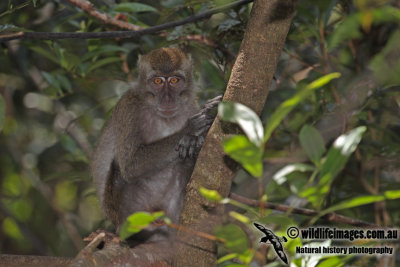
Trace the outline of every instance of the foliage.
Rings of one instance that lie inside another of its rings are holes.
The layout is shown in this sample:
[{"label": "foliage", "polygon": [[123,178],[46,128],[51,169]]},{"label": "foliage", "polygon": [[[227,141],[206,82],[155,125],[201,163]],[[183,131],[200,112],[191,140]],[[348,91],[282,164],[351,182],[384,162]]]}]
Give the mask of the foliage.
[{"label": "foliage", "polygon": [[144,229],[150,226],[150,224],[157,220],[162,218],[165,214],[162,212],[155,212],[151,214],[147,212],[136,212],[128,217],[122,226],[122,227],[119,234],[121,238],[121,239],[125,240],[126,239],[130,236],[139,232],[143,229]]},{"label": "foliage", "polygon": [[[297,9],[261,118],[239,103],[224,103],[218,108],[221,118],[242,127],[243,135],[225,137],[224,151],[244,168],[235,176],[232,191],[246,197],[311,209],[318,212],[318,216],[295,215],[289,211],[283,214],[262,207],[252,207],[229,198],[224,199],[216,192],[203,187],[201,191],[208,201],[217,201],[231,208],[227,215],[229,223],[214,230],[219,242],[219,266],[280,266],[272,249],[265,254],[258,253],[259,232],[251,225],[255,221],[267,225],[278,236],[286,235],[286,229],[291,226],[306,227],[312,225],[345,226],[321,217],[330,212],[382,225],[399,226],[399,156],[400,150],[399,34],[400,10],[395,1],[350,0],[304,1],[300,0]],[[102,127],[119,97],[129,88],[129,82],[135,82],[137,56],[162,46],[179,46],[192,54],[199,86],[198,97],[201,102],[223,92],[241,42],[252,4],[248,4],[217,14],[206,20],[177,27],[167,31],[168,35],[148,35],[133,39],[105,39],[44,41],[27,39],[1,44],[0,57],[0,201],[1,253],[73,256],[79,248],[81,237],[100,227],[112,230],[112,226],[102,216],[88,172],[90,155]],[[94,32],[120,29],[112,25],[106,25],[66,1],[17,0],[0,2],[0,34],[22,31],[53,32]],[[111,16],[145,28],[186,17],[229,2],[178,0],[157,1],[91,0],[95,8]],[[295,247],[303,244],[303,240],[291,239],[283,245],[293,266],[339,266],[343,263],[354,266],[377,265],[387,258],[359,256],[317,255],[311,257],[295,254]],[[154,214],[136,214],[128,219],[123,237],[150,225],[159,216]]]}]

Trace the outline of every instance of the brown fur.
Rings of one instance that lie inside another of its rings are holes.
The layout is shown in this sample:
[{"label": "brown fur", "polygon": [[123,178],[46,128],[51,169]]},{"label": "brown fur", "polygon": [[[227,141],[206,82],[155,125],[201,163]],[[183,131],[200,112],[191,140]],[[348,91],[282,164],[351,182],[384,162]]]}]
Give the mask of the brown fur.
[{"label": "brown fur", "polygon": [[180,113],[168,118],[158,116],[157,96],[149,96],[148,91],[152,89],[147,78],[143,79],[120,99],[110,119],[105,126],[93,158],[92,167],[92,173],[100,202],[107,217],[119,228],[128,215],[137,211],[149,211],[162,210],[177,222],[183,197],[184,189],[192,171],[195,161],[194,159],[180,159],[175,149],[180,139],[190,132],[187,120],[198,111],[198,106],[193,93],[192,72],[190,59],[179,50],[174,48],[163,48],[152,52],[140,58],[138,68],[143,71],[141,75],[161,71],[165,74],[178,72],[184,75],[185,83],[179,92],[171,92],[177,95],[175,104]]}]

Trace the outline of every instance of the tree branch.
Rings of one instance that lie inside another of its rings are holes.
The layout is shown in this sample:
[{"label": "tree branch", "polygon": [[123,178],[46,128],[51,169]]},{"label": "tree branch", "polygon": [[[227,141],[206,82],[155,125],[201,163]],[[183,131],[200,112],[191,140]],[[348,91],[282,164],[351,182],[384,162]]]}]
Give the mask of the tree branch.
[{"label": "tree branch", "polygon": [[[382,226],[367,222],[351,218],[337,214],[332,212],[325,215],[321,218],[328,220],[326,221],[341,223],[355,226],[359,227],[382,228]],[[269,202],[263,202],[263,207],[269,209],[285,212],[289,212],[295,214],[310,216],[316,216],[320,213],[314,210],[302,208],[291,207],[287,205],[277,204]],[[260,206],[261,201],[246,198],[242,196],[238,195],[234,193],[230,193],[230,198],[239,202],[247,205],[256,207]]]},{"label": "tree branch", "polygon": [[91,16],[96,18],[103,22],[105,24],[113,25],[117,27],[134,31],[138,31],[146,28],[142,27],[123,21],[113,18],[107,14],[96,9],[92,3],[86,0],[65,0],[67,1],[83,10],[83,11],[87,13]]},{"label": "tree branch", "polygon": [[[103,22],[103,23],[115,26],[119,28],[129,30],[138,31],[146,29],[146,28],[113,18],[107,14],[102,12],[95,8],[92,3],[86,0],[65,0],[67,1],[83,10],[83,11],[96,18]],[[184,36],[181,38],[188,41],[192,41],[210,46],[211,47],[216,47],[216,44],[211,41],[207,36],[199,34],[191,35]],[[168,36],[170,33],[166,32],[162,32],[157,35],[164,37]]]},{"label": "tree branch", "polygon": [[0,265],[2,266],[15,267],[21,267],[44,266],[61,266],[59,267],[66,266],[72,262],[72,258],[61,257],[41,256],[16,255],[11,255],[4,254],[0,255]]},{"label": "tree branch", "polygon": [[202,20],[210,17],[214,14],[219,13],[231,8],[252,2],[252,0],[239,0],[239,1],[209,10],[199,14],[191,16],[181,20],[170,22],[140,30],[130,31],[120,31],[98,32],[69,32],[59,33],[37,32],[25,32],[9,33],[0,35],[0,43],[18,39],[52,40],[61,39],[95,39],[118,38],[137,38],[144,35],[157,34],[164,30],[178,26]]}]

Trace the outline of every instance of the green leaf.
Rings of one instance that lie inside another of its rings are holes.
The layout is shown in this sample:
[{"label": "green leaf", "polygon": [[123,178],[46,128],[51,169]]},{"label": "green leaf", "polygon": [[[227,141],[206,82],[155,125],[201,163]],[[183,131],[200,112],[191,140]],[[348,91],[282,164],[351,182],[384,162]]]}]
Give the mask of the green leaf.
[{"label": "green leaf", "polygon": [[241,222],[246,224],[251,223],[251,222],[250,218],[246,216],[234,211],[230,211],[229,214],[232,217]]},{"label": "green leaf", "polygon": [[228,254],[218,259],[217,263],[221,263],[226,261],[231,260],[238,257],[238,254],[236,253],[232,253]]},{"label": "green leaf", "polygon": [[218,30],[221,31],[227,31],[231,28],[236,25],[241,24],[241,21],[234,19],[228,18],[230,19],[228,19],[224,21],[220,24],[218,26]]},{"label": "green leaf", "polygon": [[391,199],[391,200],[395,199],[399,199],[400,197],[400,190],[388,190],[390,191],[386,191],[385,190],[384,195],[387,199]]},{"label": "green leaf", "polygon": [[359,14],[352,14],[347,16],[346,16],[343,21],[337,28],[337,29],[333,31],[332,35],[328,42],[328,50],[330,51],[332,50],[342,43],[343,43],[348,40],[349,40],[362,37],[361,30],[361,22]]},{"label": "green leaf", "polygon": [[0,93],[0,132],[2,129],[5,118],[6,108],[4,99]]},{"label": "green leaf", "polygon": [[11,24],[2,24],[4,25],[0,25],[0,32],[6,31],[10,32],[10,31],[14,32],[21,31],[31,31],[25,28],[16,26]]},{"label": "green leaf", "polygon": [[87,53],[85,53],[81,59],[81,61],[91,60],[96,57],[103,54],[121,52],[126,54],[129,53],[129,49],[127,49],[127,48],[115,45],[102,45],[94,49]]},{"label": "green leaf", "polygon": [[58,74],[57,73],[56,78],[58,81],[61,87],[65,89],[69,92],[72,92],[72,86],[69,80],[66,76]]},{"label": "green leaf", "polygon": [[96,69],[108,64],[116,62],[119,62],[123,60],[119,57],[109,57],[97,61],[88,68],[87,73],[89,73]]},{"label": "green leaf", "polygon": [[248,267],[254,257],[255,253],[255,250],[253,249],[249,249],[238,255],[239,260],[245,263],[247,265],[243,265],[247,267]]},{"label": "green leaf", "polygon": [[157,212],[151,213],[140,211],[142,212],[137,212],[129,216],[124,223],[121,229],[119,234],[121,239],[125,240],[126,239],[133,234],[140,232],[142,230],[147,227],[153,222],[158,219],[164,216],[164,212]]},{"label": "green leaf", "polygon": [[160,4],[164,7],[168,8],[172,8],[180,6],[184,4],[184,1],[182,0],[163,0],[165,1],[161,1]]},{"label": "green leaf", "polygon": [[314,90],[318,89],[330,82],[333,79],[340,77],[340,73],[335,73],[327,74],[309,84],[303,89],[301,90],[292,97],[281,104],[278,108],[271,116],[266,126],[264,136],[264,142],[266,142],[270,137],[272,133],[281,122],[287,115],[290,112],[304,99]]},{"label": "green leaf", "polygon": [[241,135],[237,135],[232,137],[224,139],[223,142],[223,147],[226,154],[227,154],[236,161],[240,163],[250,174],[256,177],[261,177],[263,168],[262,164],[263,148],[258,147],[253,143],[248,140],[245,136]]},{"label": "green leaf", "polygon": [[314,217],[310,223],[311,225],[321,217],[329,213],[334,212],[340,210],[352,208],[377,202],[379,202],[385,200],[385,197],[381,195],[369,195],[367,196],[363,196],[357,197],[347,200],[346,200],[327,209],[321,212],[318,216]]},{"label": "green leaf", "polygon": [[329,150],[325,160],[321,167],[320,177],[325,177],[323,176],[329,175],[331,180],[343,169],[349,157],[355,150],[357,146],[361,140],[363,134],[366,130],[366,126],[361,126],[352,130],[348,133],[340,136],[336,139],[333,145]]},{"label": "green leaf", "polygon": [[140,3],[130,2],[132,3],[122,3],[114,6],[114,11],[121,12],[137,13],[142,12],[151,12],[158,13],[158,10],[152,6]]},{"label": "green leaf", "polygon": [[239,103],[225,102],[221,102],[218,107],[218,113],[222,120],[237,123],[245,133],[251,142],[258,146],[262,146],[263,134],[263,127],[261,121],[256,113],[246,106]]},{"label": "green leaf", "polygon": [[222,196],[216,190],[212,190],[202,187],[200,187],[199,190],[201,195],[207,199],[211,201],[215,201],[218,202],[222,200]]},{"label": "green leaf", "polygon": [[322,213],[318,215],[318,218],[314,218],[313,221],[315,221],[320,217],[331,212],[334,212],[340,210],[352,208],[377,202],[383,201],[386,199],[399,199],[400,197],[400,190],[394,190],[392,191],[386,191],[381,195],[372,195],[356,197],[342,202],[331,207],[321,212]]},{"label": "green leaf", "polygon": [[61,86],[57,78],[51,74],[47,72],[43,71],[41,71],[41,73],[45,80],[51,85],[55,88],[56,88],[59,93],[63,93],[62,92]]},{"label": "green leaf", "polygon": [[226,241],[223,245],[231,252],[236,253],[242,253],[246,251],[249,247],[249,243],[247,237],[247,236],[239,226],[232,224],[227,224],[229,225],[220,226],[216,228],[215,233],[216,236],[221,238],[225,240]]},{"label": "green leaf", "polygon": [[342,257],[336,256],[330,256],[329,258],[318,263],[318,267],[340,267],[344,265],[345,265],[348,260],[347,258],[347,260]]},{"label": "green leaf", "polygon": [[400,62],[399,57],[400,49],[398,45],[400,41],[400,31],[398,30],[391,35],[389,40],[386,45],[372,60],[370,65],[374,75],[375,79],[385,86],[396,85],[400,85]]},{"label": "green leaf", "polygon": [[291,164],[284,167],[280,170],[273,176],[273,180],[278,184],[280,185],[286,182],[287,178],[286,176],[296,171],[302,172],[313,171],[316,169],[313,166],[305,164],[299,163],[294,163],[296,164]]},{"label": "green leaf", "polygon": [[337,138],[332,146],[329,150],[325,159],[321,165],[319,175],[320,179],[317,185],[306,189],[301,191],[299,195],[306,198],[316,206],[318,207],[322,204],[324,197],[329,191],[333,180],[345,166],[350,156],[354,151],[361,140],[363,134],[366,130],[366,126],[361,126],[352,130],[348,133],[342,135]]},{"label": "green leaf", "polygon": [[42,48],[43,47],[35,46],[31,46],[30,49],[43,56],[55,63],[58,64],[60,64],[60,60],[58,59],[56,55],[50,52],[48,52],[50,51]]},{"label": "green leaf", "polygon": [[300,144],[310,159],[317,165],[319,161],[326,150],[324,143],[324,141],[321,135],[318,131],[317,129],[310,125],[306,125],[302,127],[302,128],[299,135]]}]

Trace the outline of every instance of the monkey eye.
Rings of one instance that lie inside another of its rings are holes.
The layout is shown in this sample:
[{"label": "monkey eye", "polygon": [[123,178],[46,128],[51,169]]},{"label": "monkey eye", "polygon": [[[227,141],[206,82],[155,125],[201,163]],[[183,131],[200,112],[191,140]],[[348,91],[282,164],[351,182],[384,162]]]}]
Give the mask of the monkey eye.
[{"label": "monkey eye", "polygon": [[176,84],[179,80],[179,78],[175,77],[173,77],[169,79],[169,82],[172,84]]},{"label": "monkey eye", "polygon": [[163,79],[158,77],[154,79],[154,83],[158,85],[160,85],[163,81]]}]

